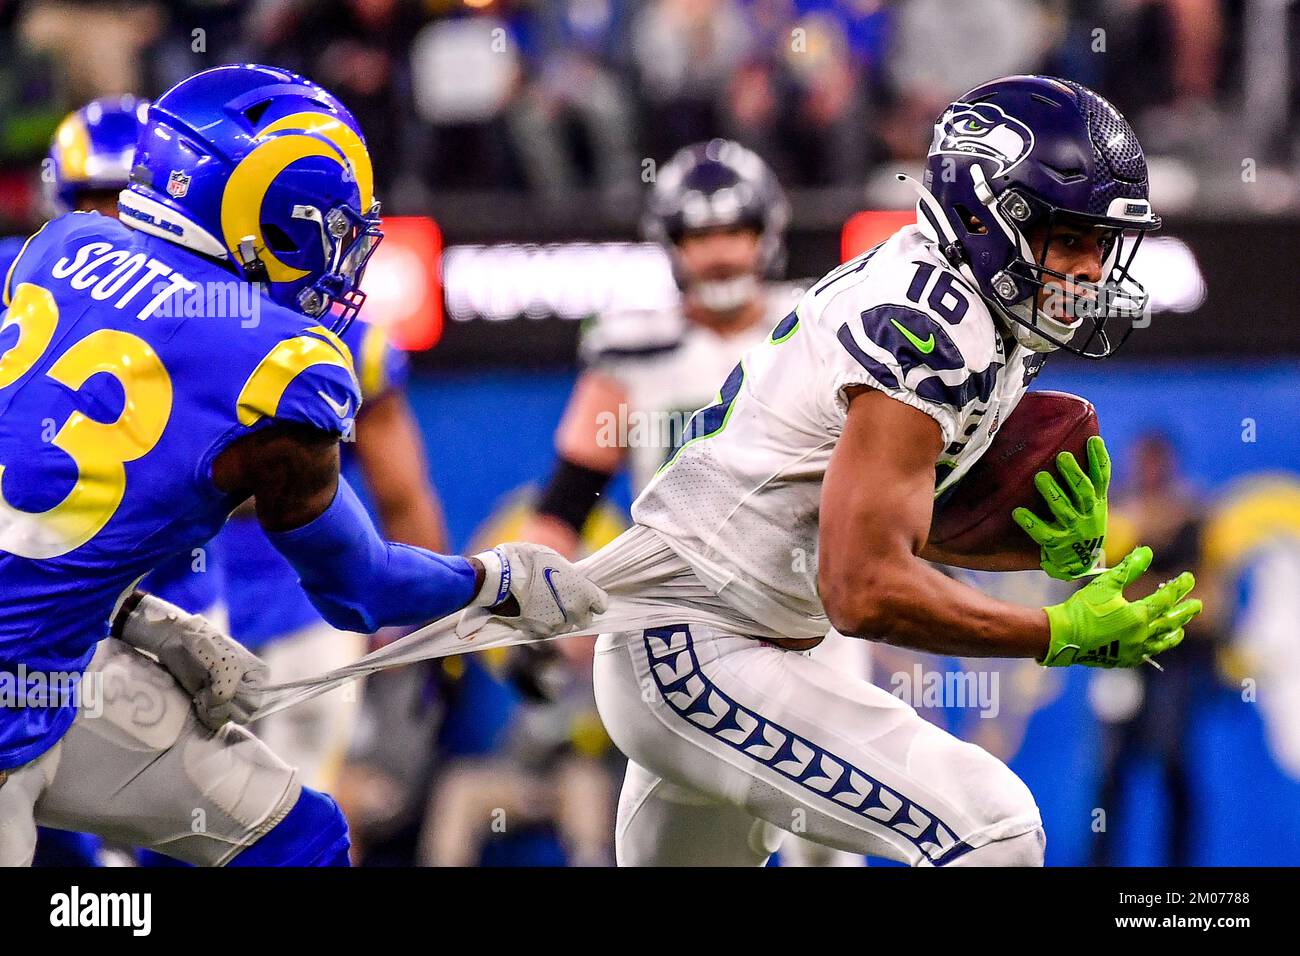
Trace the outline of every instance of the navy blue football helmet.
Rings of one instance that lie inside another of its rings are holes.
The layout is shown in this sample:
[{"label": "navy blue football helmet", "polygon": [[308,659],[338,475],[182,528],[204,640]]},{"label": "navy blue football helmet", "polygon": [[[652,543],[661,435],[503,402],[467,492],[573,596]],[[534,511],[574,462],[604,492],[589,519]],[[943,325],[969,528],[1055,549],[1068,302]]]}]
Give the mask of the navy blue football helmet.
[{"label": "navy blue football helmet", "polygon": [[[978,86],[950,105],[936,123],[917,208],[918,224],[940,246],[949,262],[976,288],[1020,343],[1040,353],[1062,348],[1088,358],[1105,358],[1121,346],[1148,304],[1147,292],[1128,271],[1143,235],[1162,224],[1150,207],[1146,159],[1132,128],[1110,102],[1078,83],[1039,76],[1012,76]],[[1100,282],[1090,282],[1043,267],[1054,230],[1067,226],[1100,229],[1105,255]],[[1031,249],[1030,234],[1043,236]]]},{"label": "navy blue football helmet", "polygon": [[[767,278],[780,278],[785,268],[784,234],[789,218],[789,205],[774,173],[757,154],[735,142],[720,138],[682,148],[658,172],[643,221],[643,232],[647,238],[663,245],[671,258],[678,285],[685,288],[689,279],[682,274],[675,247],[687,233],[711,229],[740,226],[754,229],[759,235],[759,273]],[[746,293],[733,281],[717,303],[724,310],[729,299],[742,298]],[[750,285],[756,284],[757,276],[750,276]]]}]

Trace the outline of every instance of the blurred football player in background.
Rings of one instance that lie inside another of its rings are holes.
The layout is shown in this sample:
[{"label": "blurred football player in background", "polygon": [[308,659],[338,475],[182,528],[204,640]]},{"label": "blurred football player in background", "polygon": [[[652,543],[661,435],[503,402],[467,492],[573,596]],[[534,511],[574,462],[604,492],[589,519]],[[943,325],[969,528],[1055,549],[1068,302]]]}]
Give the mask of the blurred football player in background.
[{"label": "blurred football player in background", "polygon": [[[786,196],[772,171],[757,154],[733,141],[717,139],[685,147],[658,171],[643,219],[643,234],[663,247],[682,295],[674,307],[600,313],[585,326],[579,349],[582,370],[556,434],[558,460],[523,538],[552,546],[569,557],[578,554],[580,531],[612,477],[624,467],[629,471],[634,496],[644,488],[680,444],[689,416],[713,401],[717,387],[745,351],[761,343],[775,325],[789,314],[807,287],[782,280],[786,259],[784,235],[790,213]],[[818,657],[857,676],[867,675],[867,644],[833,634],[816,652]],[[789,841],[783,861],[857,864],[858,859]],[[558,651],[589,671],[593,639],[560,641]]]},{"label": "blurred football player in background", "polygon": [[684,148],[658,171],[643,220],[643,232],[665,248],[682,295],[672,309],[610,311],[591,318],[580,341],[581,372],[556,434],[557,463],[524,536],[572,557],[578,554],[581,529],[613,475],[627,466],[635,493],[643,489],[679,443],[687,418],[708,403],[740,355],[763,338],[793,307],[804,288],[779,281],[785,265],[784,233],[789,216],[788,202],[774,175],[760,157],[736,143],[718,139]]},{"label": "blurred football player in background", "polygon": [[[1090,694],[1102,728],[1098,806],[1108,813],[1108,825],[1098,830],[1092,849],[1094,866],[1122,865],[1115,835],[1124,832],[1125,817],[1137,810],[1122,805],[1120,797],[1131,775],[1143,760],[1153,760],[1157,768],[1166,840],[1160,865],[1191,866],[1195,841],[1195,782],[1190,762],[1189,736],[1198,703],[1211,699],[1217,684],[1215,652],[1223,642],[1217,614],[1210,614],[1188,624],[1187,637],[1176,654],[1168,655],[1156,681],[1152,669],[1140,668],[1096,675]],[[1139,436],[1128,456],[1130,476],[1114,496],[1112,531],[1108,553],[1118,558],[1139,541],[1149,543],[1157,556],[1150,567],[1156,576],[1168,576],[1183,568],[1192,568],[1201,580],[1202,593],[1213,582],[1205,575],[1203,557],[1204,508],[1178,466],[1178,451],[1170,434],[1152,429]],[[1131,593],[1139,597],[1154,590],[1150,582],[1136,583]]]}]

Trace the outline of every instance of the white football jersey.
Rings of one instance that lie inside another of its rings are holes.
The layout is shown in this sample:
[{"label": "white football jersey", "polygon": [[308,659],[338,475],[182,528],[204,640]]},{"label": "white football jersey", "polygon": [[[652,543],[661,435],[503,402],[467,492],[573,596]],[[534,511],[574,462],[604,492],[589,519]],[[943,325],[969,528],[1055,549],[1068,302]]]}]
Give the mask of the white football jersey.
[{"label": "white football jersey", "polygon": [[612,421],[597,423],[610,434],[600,437],[627,448],[627,461],[634,494],[642,490],[677,446],[693,413],[711,403],[720,385],[744,352],[764,341],[773,327],[792,311],[806,287],[782,283],[765,285],[765,315],[746,330],[725,336],[687,320],[680,309],[624,310],[599,315],[584,331],[579,349],[584,366],[614,379],[626,392],[626,405]]},{"label": "white football jersey", "polygon": [[1044,358],[1007,340],[982,299],[947,264],[940,251],[912,225],[874,249],[837,268],[809,289],[793,312],[735,366],[713,403],[693,417],[682,445],[632,505],[633,519],[661,534],[713,592],[746,616],[791,637],[819,637],[829,626],[816,589],[819,506],[822,479],[847,417],[846,387],[873,386],[937,420],[945,446],[937,463],[936,496],[960,478],[987,448],[1000,422],[1014,409]]}]

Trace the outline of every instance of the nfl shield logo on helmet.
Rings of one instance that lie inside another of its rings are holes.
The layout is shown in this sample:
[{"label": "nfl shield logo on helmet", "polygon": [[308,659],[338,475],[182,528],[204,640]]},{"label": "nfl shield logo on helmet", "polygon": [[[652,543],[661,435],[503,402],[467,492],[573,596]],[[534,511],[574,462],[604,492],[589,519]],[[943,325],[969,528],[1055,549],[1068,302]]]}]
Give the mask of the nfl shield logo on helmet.
[{"label": "nfl shield logo on helmet", "polygon": [[167,193],[174,198],[181,198],[185,196],[191,183],[191,175],[187,174],[181,170],[171,170],[167,185]]}]

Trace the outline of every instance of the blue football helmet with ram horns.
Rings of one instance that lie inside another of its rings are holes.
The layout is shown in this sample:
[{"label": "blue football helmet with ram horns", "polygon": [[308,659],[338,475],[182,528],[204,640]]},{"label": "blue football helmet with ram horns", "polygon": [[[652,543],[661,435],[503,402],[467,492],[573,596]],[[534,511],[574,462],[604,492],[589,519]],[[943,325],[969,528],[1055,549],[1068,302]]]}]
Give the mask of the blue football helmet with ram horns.
[{"label": "blue football helmet with ram horns", "polygon": [[[1041,76],[1011,76],[980,85],[953,102],[936,122],[917,206],[918,225],[936,242],[952,265],[975,287],[1020,343],[1040,353],[1060,348],[1094,360],[1111,355],[1123,344],[1148,305],[1148,294],[1129,271],[1143,236],[1162,224],[1149,202],[1147,164],[1136,134],[1108,100],[1078,83]],[[1062,274],[1042,265],[1055,230],[1064,225],[1100,229],[1104,258],[1100,283]]]},{"label": "blue football helmet with ram horns", "polygon": [[374,200],[372,164],[358,122],[336,97],[311,81],[282,69],[257,65],[227,65],[202,72],[177,84],[149,106],[128,188],[119,197],[122,222],[228,264],[247,281],[261,283],[271,300],[315,318],[334,308],[333,331],[343,332],[365,300],[359,287],[366,264],[381,239],[379,204]]},{"label": "blue football helmet with ram horns", "polygon": [[42,174],[46,204],[51,217],[81,208],[82,200],[94,194],[106,193],[111,197],[128,184],[134,153],[145,119],[148,103],[132,95],[97,98],[69,115],[58,125],[51,143],[46,166]]}]

